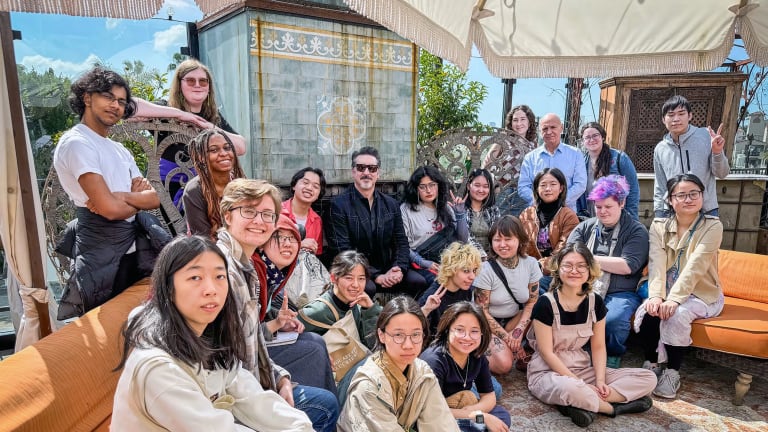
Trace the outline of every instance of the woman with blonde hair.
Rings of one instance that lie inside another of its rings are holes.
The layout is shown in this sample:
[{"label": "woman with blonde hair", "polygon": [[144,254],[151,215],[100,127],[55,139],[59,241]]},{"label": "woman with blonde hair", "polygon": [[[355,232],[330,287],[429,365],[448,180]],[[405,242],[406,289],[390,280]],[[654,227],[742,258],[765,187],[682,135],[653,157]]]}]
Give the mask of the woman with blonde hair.
[{"label": "woman with blonde hair", "polygon": [[[612,417],[621,414],[637,413],[647,411],[652,405],[652,399],[648,396],[656,385],[656,375],[651,371],[640,368],[611,369],[606,366],[605,318],[607,311],[601,297],[592,292],[592,285],[600,275],[599,265],[585,244],[578,242],[567,245],[551,258],[550,269],[553,277],[549,292],[539,298],[532,312],[533,324],[527,335],[529,342],[535,351],[527,369],[528,387],[531,393],[544,403],[556,405],[561,414],[569,417],[577,426],[586,427],[594,421],[596,412]],[[588,342],[590,346],[591,355],[583,348]]]},{"label": "woman with blonde hair", "polygon": [[472,245],[455,242],[445,249],[441,255],[441,264],[435,281],[419,298],[418,302],[429,322],[431,332],[436,331],[440,317],[449,306],[460,301],[472,301],[472,285],[479,271],[482,262],[480,252]]}]

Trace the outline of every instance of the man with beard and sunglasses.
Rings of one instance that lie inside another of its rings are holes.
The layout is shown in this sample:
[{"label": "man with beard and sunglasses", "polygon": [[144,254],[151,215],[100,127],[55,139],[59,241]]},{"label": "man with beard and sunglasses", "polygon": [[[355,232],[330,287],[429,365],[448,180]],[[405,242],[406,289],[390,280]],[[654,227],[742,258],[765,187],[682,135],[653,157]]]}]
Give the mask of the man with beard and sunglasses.
[{"label": "man with beard and sunglasses", "polygon": [[329,223],[325,225],[329,252],[331,257],[342,251],[355,250],[365,255],[369,262],[369,270],[370,278],[366,284],[365,292],[372,297],[377,292],[406,293],[415,297],[426,288],[426,280],[416,272],[409,269],[409,247],[403,224],[399,203],[394,199],[375,189],[379,175],[380,161],[378,150],[368,146],[355,151],[352,155],[352,170],[353,184],[344,192],[331,201]]}]

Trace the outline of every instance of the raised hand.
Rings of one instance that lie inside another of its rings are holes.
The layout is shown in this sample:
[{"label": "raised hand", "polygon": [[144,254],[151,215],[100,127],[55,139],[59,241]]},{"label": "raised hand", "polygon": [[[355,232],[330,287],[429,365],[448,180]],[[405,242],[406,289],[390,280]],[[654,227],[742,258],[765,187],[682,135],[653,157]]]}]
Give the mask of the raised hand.
[{"label": "raised hand", "polygon": [[452,191],[450,191],[451,200],[447,203],[453,208],[455,213],[463,213],[466,211],[465,206],[466,199],[468,195],[466,193],[464,197],[456,197]]},{"label": "raised hand", "polygon": [[351,308],[352,307],[356,306],[354,305],[359,305],[364,308],[369,308],[373,306],[373,302],[371,298],[365,293],[364,292],[360,294],[349,304]]},{"label": "raised hand", "polygon": [[437,308],[438,308],[441,303],[441,300],[447,291],[447,287],[440,285],[436,292],[428,297],[426,302],[422,309],[426,315],[427,315]]},{"label": "raised hand", "polygon": [[718,155],[722,153],[724,148],[725,143],[725,139],[721,135],[723,127],[723,124],[721,123],[716,133],[712,128],[708,126],[708,130],[710,135],[711,143],[712,153]]}]

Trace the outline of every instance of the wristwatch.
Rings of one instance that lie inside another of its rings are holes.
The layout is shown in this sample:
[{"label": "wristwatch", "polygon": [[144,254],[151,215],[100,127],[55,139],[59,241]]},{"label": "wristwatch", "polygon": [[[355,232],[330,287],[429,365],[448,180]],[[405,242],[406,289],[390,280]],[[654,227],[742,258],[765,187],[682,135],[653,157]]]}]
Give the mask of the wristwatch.
[{"label": "wristwatch", "polygon": [[482,411],[481,410],[477,410],[473,412],[474,420],[475,423],[480,424],[484,424],[484,415]]}]

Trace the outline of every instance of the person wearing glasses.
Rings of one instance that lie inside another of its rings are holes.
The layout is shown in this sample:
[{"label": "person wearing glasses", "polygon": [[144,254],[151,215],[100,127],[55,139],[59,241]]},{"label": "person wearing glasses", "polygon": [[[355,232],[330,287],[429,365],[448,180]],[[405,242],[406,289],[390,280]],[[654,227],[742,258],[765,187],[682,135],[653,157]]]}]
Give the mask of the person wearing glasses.
[{"label": "person wearing glasses", "polygon": [[725,140],[722,134],[722,123],[716,132],[710,127],[702,128],[691,125],[693,115],[691,105],[685,97],[675,94],[662,105],[661,118],[668,132],[655,147],[653,159],[654,175],[654,210],[656,217],[669,217],[673,213],[666,198],[667,182],[680,174],[688,173],[696,175],[706,187],[703,198],[702,210],[709,215],[718,216],[719,207],[717,199],[716,178],[724,179],[730,172],[729,162],[724,150]]},{"label": "person wearing glasses", "polygon": [[467,178],[466,186],[467,192],[465,200],[465,207],[467,208],[469,236],[469,242],[475,246],[480,252],[483,259],[487,258],[487,254],[490,250],[490,243],[487,235],[491,227],[501,216],[499,208],[495,204],[495,188],[492,176],[488,170],[479,168],[471,171]]},{"label": "person wearing glasses", "polygon": [[[636,310],[634,326],[639,333],[645,356],[644,367],[653,371],[661,377],[653,395],[665,398],[675,398],[680,387],[680,371],[687,348],[691,343],[691,322],[696,319],[710,318],[721,314],[725,302],[718,274],[718,251],[723,237],[723,226],[718,217],[704,213],[705,186],[701,179],[692,174],[682,174],[668,180],[668,204],[673,212],[671,217],[654,219],[650,228],[648,299]],[[666,369],[659,366],[666,361]]]},{"label": "person wearing glasses", "polygon": [[404,198],[400,208],[404,227],[410,250],[410,261],[429,286],[433,283],[440,266],[440,255],[445,248],[454,241],[466,242],[468,238],[468,228],[464,200],[455,197],[446,178],[434,166],[421,166],[414,171],[407,184]]},{"label": "person wearing glasses", "polygon": [[631,187],[624,177],[612,174],[598,179],[591,191],[589,197],[597,216],[581,222],[571,233],[568,239],[568,244],[579,241],[585,243],[592,253],[602,272],[597,282],[593,285],[594,291],[603,297],[608,312],[606,316],[606,338],[608,361],[608,367],[619,368],[621,361],[621,357],[626,351],[626,341],[629,335],[631,316],[643,300],[636,291],[648,260],[649,246],[649,237],[647,229],[626,210],[626,204],[630,193]]},{"label": "person wearing glasses", "polygon": [[429,365],[418,357],[429,334],[428,324],[418,305],[411,297],[397,296],[388,302],[381,312],[376,324],[376,345],[374,353],[359,367],[352,378],[338,423],[338,432],[416,431],[423,432],[458,432],[459,428],[443,396],[436,378]]},{"label": "person wearing glasses", "polygon": [[580,129],[581,140],[584,148],[584,158],[587,174],[586,192],[577,200],[577,214],[583,220],[596,216],[594,203],[588,198],[597,180],[608,175],[616,174],[624,177],[629,186],[629,191],[625,201],[624,208],[634,220],[639,220],[638,210],[640,195],[638,178],[634,164],[626,153],[610,148],[606,141],[606,131],[598,122],[590,122],[583,125]]},{"label": "person wearing glasses", "polygon": [[[550,263],[553,279],[549,292],[539,298],[532,312],[533,325],[526,335],[535,352],[527,368],[528,387],[530,392],[544,403],[557,406],[558,411],[580,427],[586,427],[592,423],[598,413],[611,417],[621,414],[640,413],[650,409],[653,402],[649,395],[656,385],[656,375],[647,369],[639,368],[614,369],[606,367],[605,318],[607,312],[602,298],[592,292],[592,285],[600,275],[600,268],[585,244],[578,242],[566,245],[555,255]],[[583,348],[589,343],[590,353]]]},{"label": "person wearing glasses", "polygon": [[222,131],[214,129],[206,129],[199,133],[189,144],[189,153],[197,175],[189,181],[184,189],[182,198],[184,205],[188,230],[187,235],[199,235],[216,239],[217,231],[222,225],[222,218],[219,208],[223,190],[230,181],[236,178],[245,178],[244,173],[235,154],[234,147],[228,135]]},{"label": "person wearing glasses", "polygon": [[[73,267],[59,307],[59,320],[81,315],[105,302],[150,273],[159,249],[170,240],[170,236],[159,226],[159,221],[143,210],[157,209],[160,203],[157,193],[140,172],[132,155],[122,144],[108,138],[110,128],[119,121],[134,115],[136,104],[125,79],[115,72],[97,67],[83,74],[72,84],[69,104],[81,122],[64,133],[54,151],[53,161],[61,186],[75,205],[77,219],[59,250],[73,259]],[[153,237],[162,237],[159,248],[149,241],[148,233],[155,233]]]},{"label": "person wearing glasses", "polygon": [[[260,324],[265,319],[270,306],[267,280],[256,271],[252,257],[258,248],[264,247],[274,236],[280,208],[280,193],[276,187],[263,180],[234,179],[224,189],[220,205],[223,227],[218,232],[218,246],[226,257],[231,287],[231,293],[235,298],[242,328],[245,334],[246,355],[244,366],[258,378],[263,388],[275,391],[289,403],[307,414],[317,431],[334,431],[339,409],[335,394],[327,390],[303,385],[293,386],[290,374],[283,368],[276,365],[269,356],[265,341],[265,334]],[[295,319],[296,313],[285,307],[281,307],[279,313],[286,323]]]},{"label": "person wearing glasses", "polygon": [[[167,107],[176,108],[172,112],[192,114],[197,119],[196,126],[205,129],[215,129],[226,135],[231,143],[236,156],[240,156],[246,153],[246,143],[244,137],[238,134],[234,130],[221,114],[218,107],[213,84],[213,79],[209,69],[196,59],[191,58],[182,62],[176,67],[175,72],[171,80],[168,101],[158,101],[154,104],[147,102],[141,103],[137,117],[174,117],[182,121],[186,121],[184,117],[174,114],[163,114],[157,112]],[[160,178],[167,187],[167,191],[177,206],[181,201],[183,185],[188,180],[185,174],[179,173],[174,174],[171,179],[167,181],[167,177],[174,169],[178,168],[177,160],[186,161],[189,157],[186,144],[175,143],[165,148],[160,158]],[[170,134],[161,132],[158,136],[158,146]]]},{"label": "person wearing glasses", "polygon": [[[432,344],[420,356],[432,369],[454,417],[462,431],[472,431],[473,423],[485,424],[489,432],[507,432],[511,423],[510,413],[496,401],[491,372],[485,353],[489,347],[492,335],[489,325],[482,310],[471,302],[463,301],[450,306],[442,315]],[[475,385],[479,396],[471,391]]]},{"label": "person wearing glasses", "polygon": [[352,170],[353,184],[345,191],[332,200],[329,213],[329,222],[325,226],[328,243],[328,255],[334,256],[343,251],[354,250],[364,254],[369,262],[369,273],[370,279],[366,285],[366,291],[372,298],[378,290],[394,293],[403,292],[415,297],[427,287],[424,278],[415,271],[410,270],[410,251],[398,202],[393,198],[375,189],[379,177],[380,161],[378,150],[372,147],[364,147],[352,153]]},{"label": "person wearing glasses", "polygon": [[522,163],[518,187],[518,192],[521,198],[525,200],[529,206],[536,204],[535,199],[533,182],[538,173],[545,169],[559,169],[566,180],[567,195],[565,201],[565,205],[575,212],[577,207],[577,200],[584,192],[586,188],[587,176],[582,154],[572,146],[561,142],[561,135],[563,131],[563,124],[557,115],[551,113],[543,116],[540,121],[539,125],[543,140],[543,145],[526,154]]},{"label": "person wearing glasses", "polygon": [[[268,310],[261,324],[268,346],[269,355],[273,360],[291,373],[293,381],[310,386],[323,388],[335,393],[336,387],[326,345],[321,336],[305,331],[304,325],[298,318],[296,314],[298,310],[297,299],[286,288],[289,281],[296,273],[301,238],[295,223],[282,213],[277,219],[277,228],[270,240],[252,255],[252,260],[260,281],[265,281],[268,301]],[[299,333],[296,341],[290,344],[270,345],[279,331]]]}]

